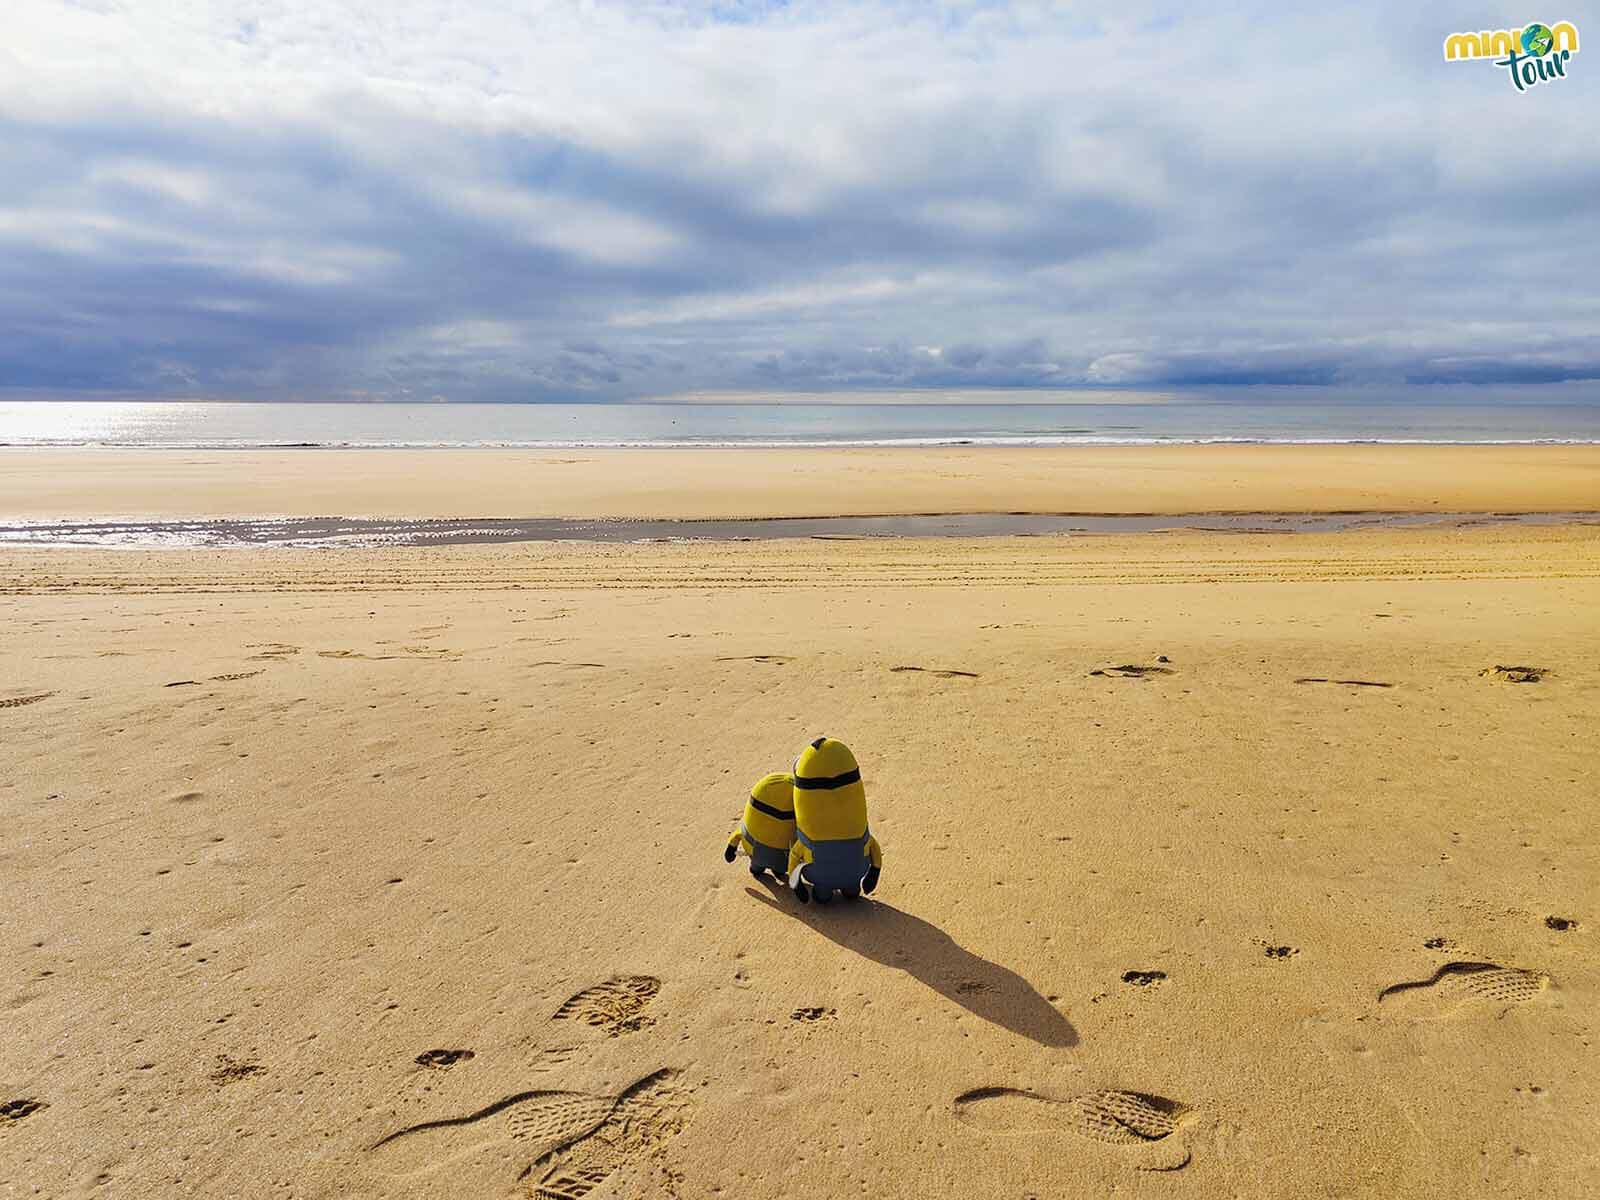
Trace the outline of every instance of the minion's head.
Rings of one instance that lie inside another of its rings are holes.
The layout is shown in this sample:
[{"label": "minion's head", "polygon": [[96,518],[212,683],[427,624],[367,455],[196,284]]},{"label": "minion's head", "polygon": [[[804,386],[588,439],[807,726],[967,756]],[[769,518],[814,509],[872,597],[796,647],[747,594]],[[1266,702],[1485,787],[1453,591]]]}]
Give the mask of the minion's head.
[{"label": "minion's head", "polygon": [[[796,762],[794,772],[797,787],[812,790],[823,790],[859,781],[859,766],[853,754],[845,744],[833,738],[819,737],[810,743],[802,752]],[[855,776],[846,780],[844,776]]]},{"label": "minion's head", "polygon": [[866,800],[858,764],[850,749],[840,741],[820,736],[804,749],[795,763],[793,778],[795,808],[799,827],[810,834],[826,837],[854,837],[866,832]]},{"label": "minion's head", "polygon": [[792,821],[793,799],[793,787],[791,774],[786,773],[771,773],[761,778],[751,790],[750,797],[760,807],[760,811],[784,815],[780,818]]},{"label": "minion's head", "polygon": [[791,776],[785,773],[774,773],[765,776],[755,784],[746,803],[742,819],[742,826],[746,836],[769,847],[786,850],[794,840],[796,827]]}]

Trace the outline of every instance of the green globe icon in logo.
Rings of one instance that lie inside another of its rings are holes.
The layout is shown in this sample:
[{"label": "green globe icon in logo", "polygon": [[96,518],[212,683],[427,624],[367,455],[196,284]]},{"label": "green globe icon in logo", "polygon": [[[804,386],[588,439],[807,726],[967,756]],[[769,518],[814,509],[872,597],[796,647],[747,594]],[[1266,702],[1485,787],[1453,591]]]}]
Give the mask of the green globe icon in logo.
[{"label": "green globe icon in logo", "polygon": [[1541,57],[1549,52],[1554,42],[1554,35],[1548,26],[1538,23],[1529,24],[1522,32],[1520,40],[1524,51],[1533,57]]}]

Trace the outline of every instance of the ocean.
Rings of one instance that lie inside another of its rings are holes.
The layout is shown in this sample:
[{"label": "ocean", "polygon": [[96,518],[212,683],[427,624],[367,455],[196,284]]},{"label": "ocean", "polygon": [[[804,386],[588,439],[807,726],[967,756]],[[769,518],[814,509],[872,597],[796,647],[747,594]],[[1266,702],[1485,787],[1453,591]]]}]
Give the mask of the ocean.
[{"label": "ocean", "polygon": [[101,446],[169,448],[356,447],[478,447],[574,448],[613,446],[900,446],[975,445],[1017,446],[1215,443],[1600,443],[1600,385],[1564,385],[1524,390],[1465,387],[1413,389],[1213,389],[1129,402],[1108,391],[1106,401],[1060,403],[422,404],[0,401],[0,446]]}]

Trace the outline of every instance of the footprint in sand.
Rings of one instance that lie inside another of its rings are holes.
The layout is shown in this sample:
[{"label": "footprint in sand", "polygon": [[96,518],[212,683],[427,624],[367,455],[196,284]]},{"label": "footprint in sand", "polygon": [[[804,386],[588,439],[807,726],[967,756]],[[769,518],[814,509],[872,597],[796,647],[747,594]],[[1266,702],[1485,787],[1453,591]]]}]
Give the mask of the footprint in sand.
[{"label": "footprint in sand", "polygon": [[54,691],[28,696],[0,699],[0,709],[20,707],[40,702],[47,699],[56,694]]},{"label": "footprint in sand", "polygon": [[412,646],[401,646],[401,654],[368,654],[345,649],[325,650],[316,652],[319,657],[342,660],[382,661],[405,660],[444,661],[459,658],[460,652],[445,648],[436,648]]},{"label": "footprint in sand", "polygon": [[20,1121],[49,1106],[46,1102],[32,1098],[18,1098],[0,1103],[0,1128],[12,1123]]},{"label": "footprint in sand", "polygon": [[1144,679],[1157,676],[1162,676],[1176,674],[1172,668],[1164,666],[1149,666],[1133,664],[1124,664],[1107,668],[1098,668],[1090,672],[1090,676],[1099,676]]},{"label": "footprint in sand", "polygon": [[425,1067],[446,1069],[458,1063],[470,1060],[475,1057],[474,1051],[467,1049],[430,1049],[416,1056],[414,1060],[417,1064]]},{"label": "footprint in sand", "polygon": [[579,1050],[579,1046],[565,1045],[547,1048],[540,1051],[529,1067],[530,1073],[540,1074],[552,1071],[568,1062]]},{"label": "footprint in sand", "polygon": [[1550,673],[1548,669],[1543,667],[1494,665],[1479,672],[1480,676],[1492,678],[1503,682],[1520,683],[1539,683],[1545,675]]},{"label": "footprint in sand", "polygon": [[1294,680],[1295,684],[1329,684],[1349,686],[1386,689],[1394,687],[1393,683],[1354,679],[1336,679],[1320,677],[1301,677]]},{"label": "footprint in sand", "polygon": [[790,1016],[791,1020],[801,1022],[813,1022],[833,1018],[836,1014],[836,1009],[817,1006],[800,1008],[793,1011]]},{"label": "footprint in sand", "polygon": [[246,648],[259,650],[259,653],[247,656],[251,660],[279,660],[295,656],[300,652],[300,647],[288,644],[268,642],[247,644]]},{"label": "footprint in sand", "polygon": [[209,1078],[213,1085],[220,1087],[264,1072],[264,1068],[253,1062],[234,1059],[227,1055],[218,1055],[213,1070],[209,1073]]},{"label": "footprint in sand", "polygon": [[1117,1148],[1131,1166],[1143,1170],[1168,1171],[1183,1168],[1190,1160],[1189,1150],[1176,1135],[1192,1110],[1185,1104],[1156,1095],[1118,1089],[1100,1090],[1063,1100],[1028,1091],[1004,1087],[984,1087],[965,1092],[954,1100],[955,1116],[964,1123],[990,1133],[1020,1137],[1062,1132]]},{"label": "footprint in sand", "polygon": [[640,1166],[658,1155],[662,1147],[686,1126],[690,1101],[688,1092],[676,1083],[680,1073],[665,1068],[639,1081],[619,1095],[611,1112],[590,1132],[556,1150],[548,1151],[527,1168],[520,1178],[533,1182],[532,1194],[545,1200],[580,1200],[615,1174]]},{"label": "footprint in sand", "polygon": [[658,1069],[614,1096],[555,1090],[533,1090],[511,1094],[471,1113],[421,1122],[385,1136],[370,1148],[392,1174],[427,1175],[478,1158],[503,1162],[507,1183],[523,1183],[533,1195],[555,1200],[578,1200],[616,1173],[646,1163],[686,1122],[690,1099],[674,1069]]},{"label": "footprint in sand", "polygon": [[964,670],[931,668],[911,665],[912,666],[897,666],[890,668],[891,672],[897,673],[908,672],[928,673],[940,678],[980,678],[978,673]]},{"label": "footprint in sand", "polygon": [[1167,979],[1166,972],[1159,970],[1143,970],[1131,969],[1124,972],[1121,977],[1122,982],[1141,988],[1157,987]]},{"label": "footprint in sand", "polygon": [[552,1020],[572,1020],[600,1029],[612,1037],[639,1030],[652,1023],[652,1019],[642,1015],[643,1009],[652,1002],[661,989],[661,980],[650,976],[619,976],[583,990],[570,997],[552,1016]]},{"label": "footprint in sand", "polygon": [[1513,1006],[1534,1000],[1550,986],[1551,978],[1541,972],[1491,963],[1458,961],[1445,964],[1426,979],[1400,982],[1383,989],[1377,997],[1384,1009],[1419,1020],[1440,1019],[1462,1012],[1501,1013]]}]

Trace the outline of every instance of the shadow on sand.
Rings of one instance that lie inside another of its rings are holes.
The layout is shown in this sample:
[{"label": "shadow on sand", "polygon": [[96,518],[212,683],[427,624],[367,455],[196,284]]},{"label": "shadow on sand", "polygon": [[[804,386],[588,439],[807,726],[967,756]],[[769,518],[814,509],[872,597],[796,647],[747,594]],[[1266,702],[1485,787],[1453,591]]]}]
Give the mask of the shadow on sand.
[{"label": "shadow on sand", "polygon": [[901,970],[978,1017],[1047,1046],[1068,1048],[1079,1043],[1073,1024],[1022,977],[963,948],[941,929],[920,918],[879,901],[836,901],[825,907],[795,905],[786,889],[768,881],[769,893],[747,886],[746,892],[841,946],[875,962]]}]

